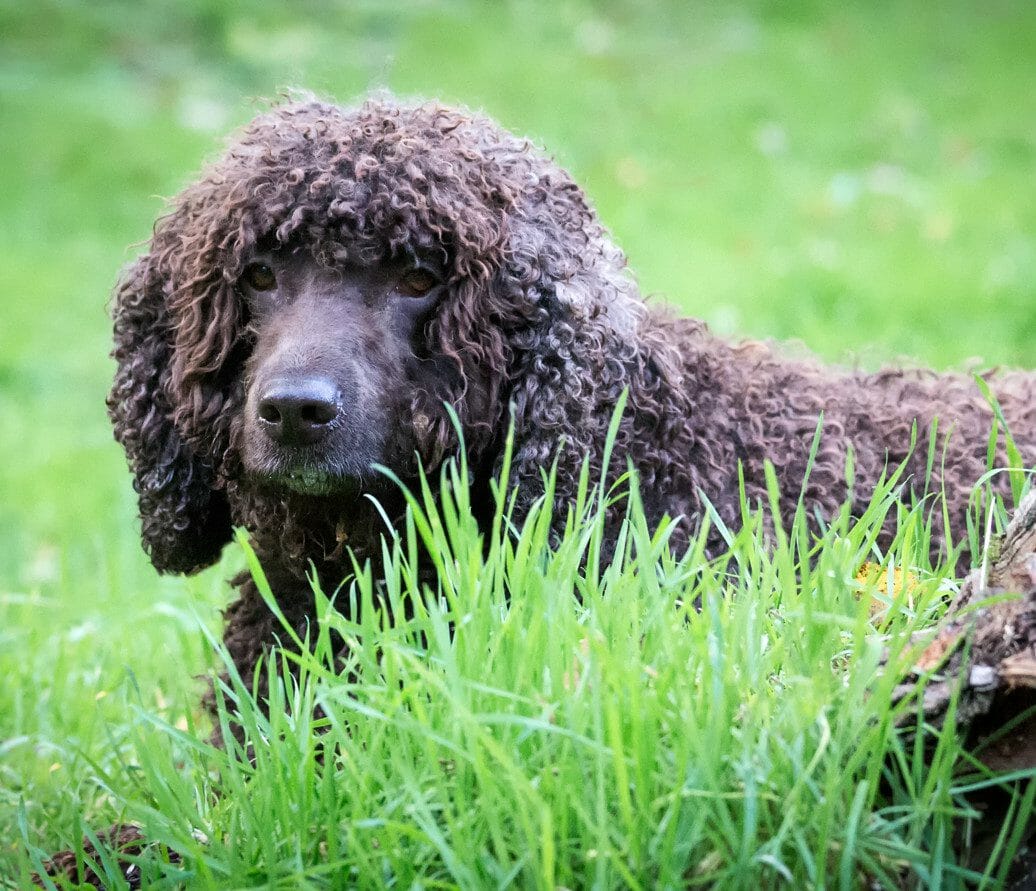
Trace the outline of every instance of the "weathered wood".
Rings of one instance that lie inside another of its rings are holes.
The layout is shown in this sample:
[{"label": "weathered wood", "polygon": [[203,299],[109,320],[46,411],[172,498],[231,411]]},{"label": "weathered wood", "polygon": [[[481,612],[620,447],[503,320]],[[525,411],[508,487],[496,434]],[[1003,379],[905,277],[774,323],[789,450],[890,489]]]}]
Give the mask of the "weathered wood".
[{"label": "weathered wood", "polygon": [[[893,692],[897,701],[920,693],[919,705],[927,722],[940,727],[952,713],[954,727],[989,770],[1004,774],[1036,767],[1036,625],[1036,489],[1023,500],[1000,541],[995,543],[985,564],[966,577],[943,625],[927,643],[916,660],[913,674]],[[969,797],[969,802],[983,817],[956,841],[963,860],[981,865],[988,862],[1009,811],[1010,795],[992,785]],[[1023,844],[1011,865],[1006,886],[1014,891],[1036,891],[1036,855],[1032,843],[1036,830],[1036,815],[1016,815],[1025,823]],[[930,630],[916,642],[921,646],[931,634]],[[915,719],[917,713],[910,710],[903,721]],[[956,695],[956,710],[949,711]]]},{"label": "weathered wood", "polygon": [[[940,726],[955,694],[960,691],[954,719],[958,731],[965,733],[981,722],[983,735],[995,732],[998,715],[1005,726],[1036,700],[1036,489],[1024,499],[989,561],[968,576],[949,612],[948,620],[917,658],[914,675],[896,689],[897,699],[917,693],[917,684],[925,682],[920,704],[927,721]],[[1015,746],[1016,758],[1007,766],[1010,770],[1036,766],[1036,743]],[[1020,730],[1036,728],[1036,721],[1030,720],[1009,735],[1018,738]]]}]

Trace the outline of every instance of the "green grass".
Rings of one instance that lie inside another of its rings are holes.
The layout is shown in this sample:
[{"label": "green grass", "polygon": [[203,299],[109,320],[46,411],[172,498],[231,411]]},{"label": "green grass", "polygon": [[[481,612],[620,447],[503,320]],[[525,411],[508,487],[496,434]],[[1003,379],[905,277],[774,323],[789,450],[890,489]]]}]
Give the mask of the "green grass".
[{"label": "green grass", "polygon": [[[645,522],[634,490],[616,561],[600,562],[603,529],[597,504],[622,496],[585,486],[558,547],[549,546],[551,482],[543,505],[516,529],[503,491],[489,536],[478,529],[469,506],[465,470],[446,467],[439,501],[427,489],[412,498],[405,528],[386,550],[387,570],[376,581],[367,570],[332,596],[315,589],[317,621],[303,641],[284,625],[285,652],[270,667],[271,707],[267,716],[237,676],[223,690],[223,738],[244,737],[225,752],[202,743],[200,728],[158,718],[133,682],[120,685],[107,762],[89,767],[112,812],[138,822],[156,846],[140,866],[151,880],[185,878],[198,887],[570,887],[857,887],[866,881],[939,887],[998,881],[1017,850],[1013,819],[1001,827],[1002,847],[986,862],[964,865],[950,843],[956,826],[976,817],[963,792],[996,780],[963,753],[950,723],[941,730],[917,724],[915,698],[894,702],[893,692],[924,646],[909,635],[930,625],[945,608],[945,578],[923,568],[912,587],[897,592],[856,578],[888,510],[901,510],[900,533],[887,558],[897,565],[926,566],[925,505],[906,512],[897,503],[894,477],[877,488],[873,505],[857,523],[840,514],[818,541],[808,535],[804,512],[766,548],[761,514],[748,513],[725,558],[707,563],[701,540],[679,561],[667,549],[666,527],[652,531]],[[419,553],[429,553],[438,571],[432,587],[418,581]],[[277,603],[243,537],[247,560],[273,610]],[[180,864],[162,866],[167,847],[184,855]],[[335,659],[335,636],[349,644],[344,660]],[[1030,801],[1036,777],[1013,793]],[[46,852],[29,846],[37,868]]]},{"label": "green grass", "polygon": [[[348,697],[390,717],[380,721],[336,700],[342,723],[325,733],[335,757],[295,759],[299,782],[274,781],[281,746],[250,769],[196,746],[200,676],[215,663],[210,643],[240,550],[197,579],[158,579],[139,550],[129,478],[102,411],[110,370],[105,302],[118,268],[132,256],[162,206],[217,149],[221,135],[286,85],[304,85],[347,101],[374,85],[471,104],[549,147],[589,190],[645,288],[731,334],[797,338],[824,357],[871,366],[904,355],[939,366],[1031,364],[1036,332],[1036,133],[1035,14],[1025,2],[792,4],[359,2],[297,4],[112,2],[18,4],[0,1],[0,675],[0,876],[19,876],[30,850],[50,851],[126,813],[211,865],[212,885],[248,884],[246,866],[279,874],[368,854],[378,867],[463,883],[517,868],[514,886],[570,883],[650,881],[649,866],[772,886],[784,868],[816,884],[836,885],[853,869],[910,870],[957,882],[950,839],[962,770],[951,739],[931,772],[890,730],[877,693],[849,698],[866,676],[866,619],[852,598],[855,546],[827,541],[833,576],[803,575],[796,556],[761,552],[747,531],[735,544],[734,573],[663,565],[657,574],[628,567],[578,593],[562,562],[526,557],[521,597],[494,611],[500,572],[408,626],[356,631],[381,642],[386,666],[358,665],[362,688],[334,683],[313,664],[311,695]],[[880,635],[927,620],[937,604],[935,573],[915,619],[897,613]],[[435,748],[461,742],[454,772],[403,755]],[[427,636],[434,623],[471,612],[450,643]],[[558,680],[572,660],[581,662],[582,699]],[[594,747],[528,722],[549,714]],[[293,833],[304,813],[327,834],[325,854],[313,835]],[[698,592],[712,605],[699,616],[675,605]],[[284,738],[305,753],[317,746],[304,726]],[[910,565],[919,548],[905,540],[889,558]],[[393,827],[377,836],[362,822],[376,812]],[[479,715],[513,713],[517,723],[480,724]],[[211,838],[204,850],[188,838],[191,825]],[[189,728],[182,739],[155,722]],[[559,777],[541,768],[557,755]]]}]

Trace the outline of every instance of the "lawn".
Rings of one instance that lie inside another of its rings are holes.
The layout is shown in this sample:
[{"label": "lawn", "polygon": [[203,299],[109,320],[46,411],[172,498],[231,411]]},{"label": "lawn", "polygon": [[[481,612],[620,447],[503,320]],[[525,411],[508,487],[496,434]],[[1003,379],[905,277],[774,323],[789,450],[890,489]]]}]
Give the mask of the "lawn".
[{"label": "lawn", "polygon": [[[904,515],[903,536],[886,559],[922,565],[909,598],[854,579],[888,499],[860,526],[837,525],[815,546],[792,537],[770,554],[747,526],[718,567],[672,560],[644,528],[634,561],[590,577],[579,571],[579,547],[592,547],[592,509],[563,551],[546,560],[538,527],[482,556],[468,527],[431,532],[433,546],[465,555],[426,610],[399,626],[342,627],[362,642],[352,682],[336,678],[315,658],[294,720],[252,729],[260,744],[253,766],[200,745],[208,731],[197,707],[231,573],[244,563],[243,547],[229,547],[223,564],[189,580],[157,577],[139,548],[130,478],[105,418],[110,287],[170,195],[188,182],[226,133],[286,87],[303,86],[348,102],[373,87],[468,103],[548,147],[587,188],[647,292],[702,317],[724,335],[795,339],[827,359],[871,368],[898,358],[949,368],[1031,364],[1036,336],[1036,12],[1023,2],[793,4],[372,2],[325,4],[50,2],[0,5],[0,459],[0,885],[21,886],[35,857],[125,816],[183,853],[190,887],[459,887],[854,886],[866,879],[947,887],[981,883],[985,862],[964,869],[954,838],[969,825],[965,787],[980,775],[950,733],[936,737],[934,757],[893,729],[888,684],[873,677],[880,647],[936,617],[952,580],[919,559],[922,517]],[[313,697],[331,718],[318,743],[307,719]],[[400,555],[399,596],[411,585]],[[1004,851],[987,864],[993,887]],[[241,711],[262,723],[239,689]]]}]

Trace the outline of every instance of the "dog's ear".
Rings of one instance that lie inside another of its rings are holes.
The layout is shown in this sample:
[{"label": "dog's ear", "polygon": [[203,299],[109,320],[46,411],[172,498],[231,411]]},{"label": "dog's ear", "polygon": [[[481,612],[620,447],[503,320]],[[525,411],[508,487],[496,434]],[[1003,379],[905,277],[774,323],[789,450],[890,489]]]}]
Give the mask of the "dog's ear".
[{"label": "dog's ear", "polygon": [[116,375],[107,403],[116,438],[126,451],[138,495],[144,548],[159,572],[192,573],[214,563],[232,534],[229,507],[224,491],[214,488],[215,473],[207,462],[195,454],[174,425],[170,389],[172,341],[167,300],[171,285],[158,260],[150,253],[139,259],[126,270],[116,290],[113,309],[114,321]]}]

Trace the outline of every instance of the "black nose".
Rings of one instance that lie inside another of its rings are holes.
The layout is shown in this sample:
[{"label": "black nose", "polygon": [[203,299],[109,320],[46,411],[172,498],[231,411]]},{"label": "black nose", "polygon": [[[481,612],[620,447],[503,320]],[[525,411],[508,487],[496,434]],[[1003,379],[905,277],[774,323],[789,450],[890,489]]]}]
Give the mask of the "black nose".
[{"label": "black nose", "polygon": [[339,402],[336,389],[331,381],[321,378],[308,378],[297,380],[276,380],[266,385],[258,400],[257,413],[261,425],[273,440],[283,445],[297,445],[314,444],[326,437],[339,413]]}]

